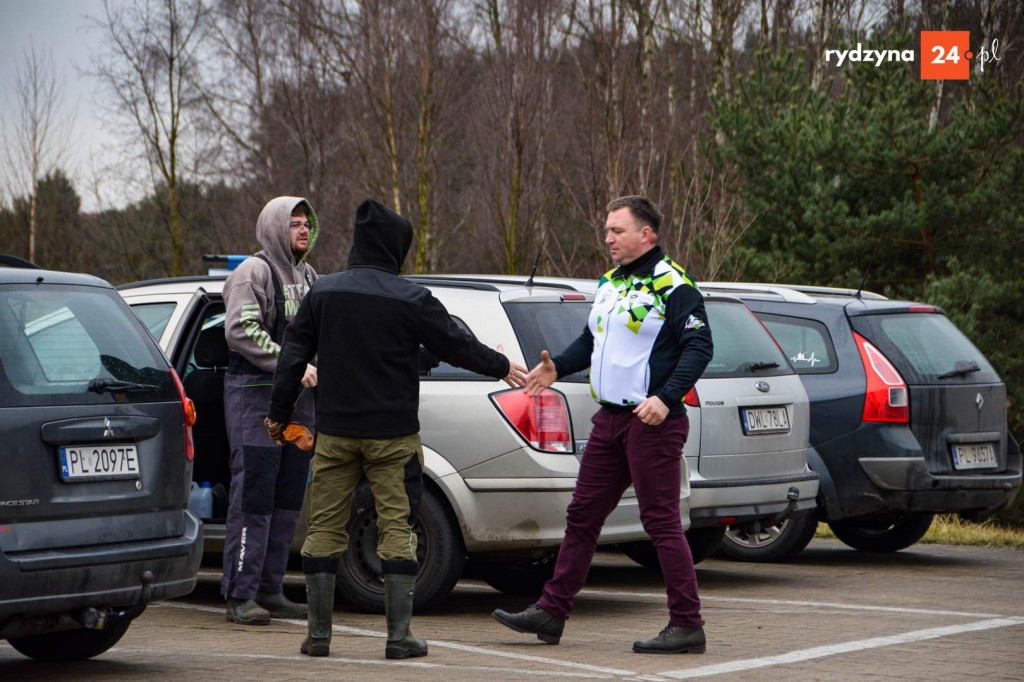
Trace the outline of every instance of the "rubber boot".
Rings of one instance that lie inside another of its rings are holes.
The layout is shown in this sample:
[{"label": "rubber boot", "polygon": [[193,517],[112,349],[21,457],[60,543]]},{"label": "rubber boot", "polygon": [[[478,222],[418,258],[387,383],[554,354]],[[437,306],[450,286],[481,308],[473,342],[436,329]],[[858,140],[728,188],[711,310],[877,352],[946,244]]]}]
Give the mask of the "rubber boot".
[{"label": "rubber boot", "polygon": [[387,659],[401,659],[426,656],[428,652],[427,642],[412,635],[410,625],[414,600],[414,587],[418,564],[412,561],[384,560],[382,564],[384,569],[385,591],[385,607],[388,632],[385,653]]},{"label": "rubber boot", "polygon": [[334,591],[337,574],[337,559],[328,557],[303,557],[303,570],[305,574],[308,612],[307,622],[308,634],[300,647],[300,653],[316,657],[328,656],[332,633],[332,618],[334,602]]}]

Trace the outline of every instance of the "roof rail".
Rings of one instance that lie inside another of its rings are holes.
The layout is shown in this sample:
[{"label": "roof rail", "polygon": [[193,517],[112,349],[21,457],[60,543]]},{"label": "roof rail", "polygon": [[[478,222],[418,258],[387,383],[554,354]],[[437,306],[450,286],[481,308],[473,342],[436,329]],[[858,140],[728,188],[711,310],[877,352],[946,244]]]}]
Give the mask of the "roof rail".
[{"label": "roof rail", "polygon": [[33,269],[41,269],[40,266],[28,260],[15,256],[7,254],[0,254],[0,264],[18,268]]},{"label": "roof rail", "polygon": [[407,275],[405,278],[418,284],[442,287],[469,289],[484,291],[500,291],[494,284],[478,281],[432,277],[428,275]]},{"label": "roof rail", "polygon": [[[785,302],[806,303],[815,303],[812,294],[855,297],[857,289],[806,285],[776,284],[736,282],[699,282],[698,286],[702,288],[753,293],[765,293],[779,295]],[[877,300],[888,300],[886,296],[868,291],[860,291],[860,297],[864,299]]]}]

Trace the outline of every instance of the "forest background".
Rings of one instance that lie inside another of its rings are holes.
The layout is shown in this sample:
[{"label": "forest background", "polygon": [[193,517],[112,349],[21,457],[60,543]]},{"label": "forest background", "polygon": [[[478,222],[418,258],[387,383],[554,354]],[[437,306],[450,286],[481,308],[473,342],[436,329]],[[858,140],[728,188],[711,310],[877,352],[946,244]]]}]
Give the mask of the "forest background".
[{"label": "forest background", "polygon": [[[96,171],[125,189],[114,197],[94,186],[74,187],[61,163],[70,144],[68,113],[61,105],[61,80],[44,54],[27,51],[17,73],[18,114],[0,128],[0,250],[54,269],[90,272],[114,283],[205,272],[202,254],[255,252],[255,219],[268,198],[286,193],[310,198],[323,228],[311,260],[321,274],[345,268],[355,207],[367,195],[383,200],[412,221],[416,238],[405,272],[527,273],[540,252],[539,274],[594,278],[609,267],[601,233],[606,201],[623,194],[647,194],[667,215],[660,241],[696,278],[858,287],[941,306],[991,361],[1007,384],[1009,428],[1024,441],[1024,257],[1024,10],[1013,0],[274,0],[121,0],[91,19],[105,46],[77,77],[91,79],[121,146],[117,164]],[[967,80],[922,80],[919,37],[922,30],[969,30],[973,55]],[[843,62],[824,51],[855,49],[915,51],[915,61]],[[1024,528],[1024,495],[997,520]],[[97,212],[81,211],[81,195],[89,193]]]}]

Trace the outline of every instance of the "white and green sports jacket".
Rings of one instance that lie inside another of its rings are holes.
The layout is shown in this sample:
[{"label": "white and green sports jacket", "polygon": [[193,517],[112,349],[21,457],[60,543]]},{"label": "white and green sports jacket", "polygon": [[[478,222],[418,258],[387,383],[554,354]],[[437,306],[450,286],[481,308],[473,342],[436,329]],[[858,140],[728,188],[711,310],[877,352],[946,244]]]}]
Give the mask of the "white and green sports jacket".
[{"label": "white and green sports jacket", "polygon": [[586,329],[568,348],[553,359],[560,377],[590,367],[591,395],[601,404],[624,407],[638,404],[655,394],[669,407],[671,415],[682,414],[685,409],[682,400],[703,372],[713,353],[713,344],[702,297],[691,277],[656,246],[633,262],[606,273],[599,282]]}]

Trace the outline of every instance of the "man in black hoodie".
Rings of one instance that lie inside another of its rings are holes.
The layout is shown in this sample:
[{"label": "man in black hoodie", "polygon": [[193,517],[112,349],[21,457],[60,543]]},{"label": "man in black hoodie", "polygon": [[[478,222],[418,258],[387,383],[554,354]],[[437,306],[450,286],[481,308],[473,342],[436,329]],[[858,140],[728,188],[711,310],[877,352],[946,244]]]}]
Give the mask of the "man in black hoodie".
[{"label": "man in black hoodie", "polygon": [[447,363],[522,386],[526,370],[459,329],[442,304],[426,288],[398,276],[413,239],[409,221],[377,201],[365,200],[358,209],[347,271],[320,278],[311,288],[287,330],[271,394],[268,427],[271,437],[281,441],[283,428],[291,419],[306,364],[318,355],[317,445],[308,489],[309,529],[302,551],[309,609],[308,634],[299,651],[314,657],[329,654],[334,588],[338,557],[349,546],[346,530],[355,488],[365,475],[371,485],[379,520],[378,556],[382,559],[388,632],[385,657],[398,659],[427,655],[427,643],[409,631],[417,566],[416,556],[417,537],[412,528],[422,493],[423,458],[418,419],[420,345]]}]

